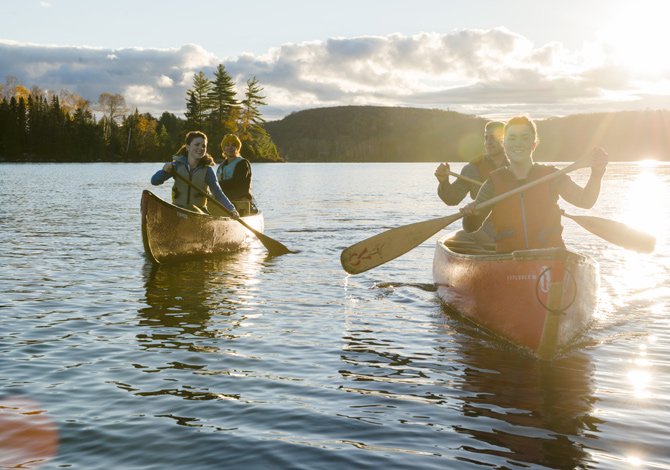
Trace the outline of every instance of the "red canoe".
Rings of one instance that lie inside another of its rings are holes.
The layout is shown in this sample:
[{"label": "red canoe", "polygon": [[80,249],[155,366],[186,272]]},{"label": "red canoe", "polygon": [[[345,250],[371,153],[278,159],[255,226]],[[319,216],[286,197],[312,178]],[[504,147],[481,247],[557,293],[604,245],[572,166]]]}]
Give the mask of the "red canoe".
[{"label": "red canoe", "polygon": [[[144,247],[148,258],[155,263],[171,260],[218,254],[240,250],[257,238],[239,222],[228,217],[219,217],[195,212],[181,208],[164,201],[146,189],[142,194],[141,207],[142,231]],[[264,226],[263,216],[261,212],[242,218],[249,226],[262,233]]]},{"label": "red canoe", "polygon": [[529,350],[541,358],[551,358],[580,336],[587,329],[597,305],[597,297],[599,286],[599,266],[591,257],[558,248],[518,251],[507,254],[500,254],[490,251],[472,249],[456,243],[448,236],[438,240],[433,261],[433,277],[441,301],[478,325],[516,345]]}]

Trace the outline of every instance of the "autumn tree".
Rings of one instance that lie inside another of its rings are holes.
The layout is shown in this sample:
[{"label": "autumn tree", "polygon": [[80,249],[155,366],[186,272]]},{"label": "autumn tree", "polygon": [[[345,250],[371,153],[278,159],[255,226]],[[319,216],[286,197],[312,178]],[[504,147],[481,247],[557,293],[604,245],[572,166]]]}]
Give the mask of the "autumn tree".
[{"label": "autumn tree", "polygon": [[126,104],[125,99],[121,94],[112,94],[105,92],[100,94],[97,106],[97,110],[102,112],[103,116],[101,119],[101,123],[103,127],[103,133],[106,141],[111,142],[112,132],[113,128],[117,125],[117,122],[125,116],[129,110]]}]

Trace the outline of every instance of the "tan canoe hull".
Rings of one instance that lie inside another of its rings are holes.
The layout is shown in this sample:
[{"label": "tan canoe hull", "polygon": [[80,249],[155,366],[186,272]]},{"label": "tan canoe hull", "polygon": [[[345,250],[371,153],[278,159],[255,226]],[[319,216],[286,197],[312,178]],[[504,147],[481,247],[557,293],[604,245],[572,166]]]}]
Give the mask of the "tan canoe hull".
[{"label": "tan canoe hull", "polygon": [[[159,263],[167,261],[219,254],[241,250],[257,238],[241,224],[233,219],[225,217],[214,217],[210,215],[198,213],[181,208],[164,201],[146,189],[142,195],[141,207],[142,235],[146,255],[152,262]],[[252,227],[262,233],[264,226],[264,216],[260,213],[242,218]]]}]

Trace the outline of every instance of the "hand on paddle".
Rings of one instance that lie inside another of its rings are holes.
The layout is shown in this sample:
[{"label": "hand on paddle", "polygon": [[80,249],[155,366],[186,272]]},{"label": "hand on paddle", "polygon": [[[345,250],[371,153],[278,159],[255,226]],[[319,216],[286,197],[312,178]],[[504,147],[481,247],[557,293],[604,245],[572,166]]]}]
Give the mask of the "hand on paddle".
[{"label": "hand on paddle", "polygon": [[448,163],[444,162],[439,165],[434,173],[438,181],[441,183],[448,179],[448,177],[450,173],[450,167]]},{"label": "hand on paddle", "polygon": [[470,216],[474,215],[477,211],[477,207],[475,202],[473,201],[458,209],[465,216]]},{"label": "hand on paddle", "polygon": [[164,171],[167,173],[172,173],[172,172],[174,169],[174,164],[173,162],[169,162],[164,165],[163,170]]},{"label": "hand on paddle", "polygon": [[588,158],[590,161],[590,166],[592,173],[597,176],[602,177],[605,173],[607,165],[609,161],[609,155],[604,149],[600,147],[595,147],[592,151]]}]

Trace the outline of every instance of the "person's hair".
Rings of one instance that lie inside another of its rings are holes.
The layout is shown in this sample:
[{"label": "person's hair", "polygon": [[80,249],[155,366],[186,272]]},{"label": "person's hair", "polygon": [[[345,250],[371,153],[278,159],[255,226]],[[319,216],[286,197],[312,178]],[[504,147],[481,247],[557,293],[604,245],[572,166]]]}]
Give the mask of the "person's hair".
[{"label": "person's hair", "polygon": [[[185,137],[185,144],[181,146],[175,155],[184,156],[188,156],[188,152],[187,145],[190,145],[193,140],[197,138],[203,138],[206,145],[208,140],[206,134],[200,131],[189,131]],[[205,153],[198,163],[199,166],[210,166],[215,164],[213,157],[209,153]]]},{"label": "person's hair", "polygon": [[220,144],[222,150],[224,146],[231,145],[229,144],[235,145],[236,149],[236,153],[240,151],[242,145],[240,139],[234,134],[226,134],[221,141]]},{"label": "person's hair", "polygon": [[504,130],[505,124],[504,122],[498,121],[489,121],[485,126],[485,131],[492,131],[499,128],[503,130]]},{"label": "person's hair", "polygon": [[534,141],[538,143],[537,128],[535,122],[527,116],[522,115],[520,116],[516,116],[508,120],[504,127],[505,133],[509,127],[515,125],[525,125],[529,127],[533,133]]}]

